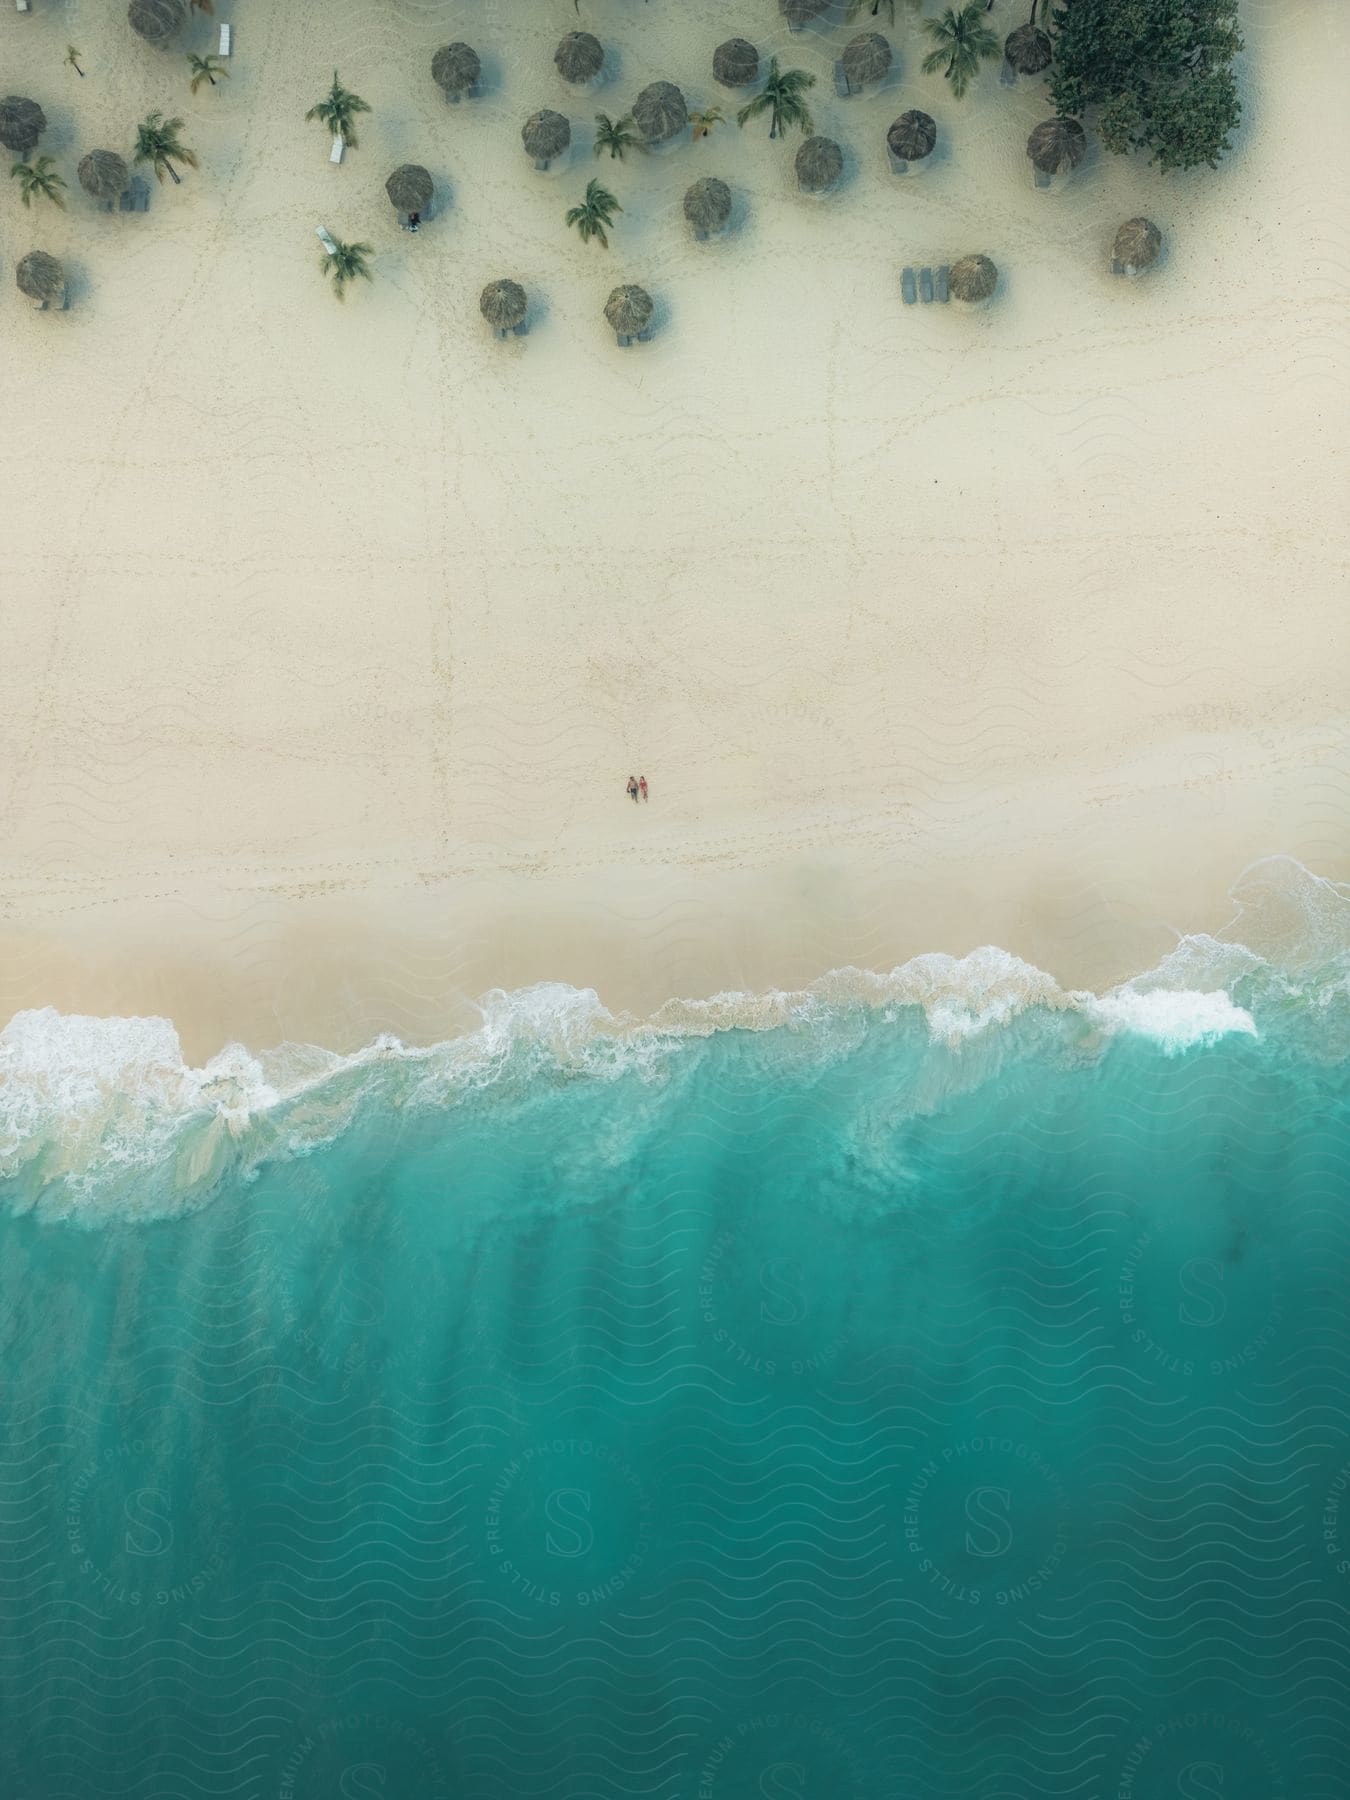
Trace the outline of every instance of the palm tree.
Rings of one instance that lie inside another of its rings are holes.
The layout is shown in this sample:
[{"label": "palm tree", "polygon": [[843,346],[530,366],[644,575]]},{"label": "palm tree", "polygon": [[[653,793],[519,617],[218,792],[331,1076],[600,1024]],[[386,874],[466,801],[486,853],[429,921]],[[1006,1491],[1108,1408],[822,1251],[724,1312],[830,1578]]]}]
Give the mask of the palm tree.
[{"label": "palm tree", "polygon": [[608,148],[611,159],[623,160],[627,150],[632,148],[645,149],[644,139],[633,129],[634,123],[631,115],[625,115],[615,122],[606,113],[596,113],[596,129],[594,145],[594,153],[597,158]]},{"label": "palm tree", "polygon": [[719,108],[715,106],[707,109],[691,111],[690,118],[693,138],[698,139],[708,136],[714,127],[723,122],[724,116]]},{"label": "palm tree", "polygon": [[161,112],[150,112],[138,128],[134,157],[136,163],[151,163],[158,181],[162,182],[166,171],[175,184],[181,184],[181,179],[171,159],[175,159],[194,168],[199,167],[196,153],[182,143],[178,135],[185,123],[181,118],[165,119]]},{"label": "palm tree", "polygon": [[577,228],[584,243],[596,237],[604,248],[608,248],[607,228],[612,226],[614,213],[622,211],[615,196],[603,187],[595,178],[588,182],[583,203],[568,210],[566,217],[566,224]]},{"label": "palm tree", "polygon": [[55,169],[53,159],[43,154],[32,164],[20,161],[11,166],[11,176],[19,180],[22,203],[26,208],[31,206],[34,197],[39,196],[63,209],[65,205],[62,194],[67,185]]},{"label": "palm tree", "polygon": [[214,88],[217,84],[217,78],[229,79],[230,73],[219,57],[214,55],[201,56],[196,54],[189,54],[187,58],[190,68],[190,91],[195,94],[204,80]]},{"label": "palm tree", "polygon": [[373,280],[367,259],[374,253],[372,247],[365,243],[349,243],[334,238],[332,251],[324,254],[322,260],[323,273],[333,279],[335,296],[343,301],[347,284],[357,278]]},{"label": "palm tree", "polygon": [[79,59],[83,53],[72,45],[68,45],[65,61],[69,66],[73,67],[78,75],[83,78],[85,73],[80,66]]},{"label": "palm tree", "polygon": [[981,0],[967,0],[958,13],[949,6],[939,19],[925,19],[924,28],[938,46],[926,56],[922,65],[924,72],[930,73],[942,69],[956,99],[963,96],[983,60],[1000,54],[1000,47],[994,32],[983,22]]},{"label": "palm tree", "polygon": [[354,128],[354,121],[357,115],[371,112],[371,107],[360,97],[342,87],[335,69],[332,85],[328,95],[305,114],[306,121],[318,119],[325,125],[334,137],[341,137],[350,148],[357,148],[358,142]]},{"label": "palm tree", "polygon": [[951,84],[954,96],[961,99],[983,60],[998,54],[997,40],[981,19],[981,11],[988,11],[988,3],[982,9],[978,0],[966,0],[959,8],[947,7],[940,18],[923,20],[924,30],[936,41],[936,47],[923,60],[922,69],[929,73],[940,70]]},{"label": "palm tree", "polygon": [[765,87],[737,113],[738,124],[743,127],[752,119],[769,111],[771,118],[770,139],[782,136],[789,127],[798,126],[806,136],[814,132],[814,125],[804,99],[805,93],[815,85],[816,76],[802,70],[780,71],[778,60],[775,56],[771,61]]}]

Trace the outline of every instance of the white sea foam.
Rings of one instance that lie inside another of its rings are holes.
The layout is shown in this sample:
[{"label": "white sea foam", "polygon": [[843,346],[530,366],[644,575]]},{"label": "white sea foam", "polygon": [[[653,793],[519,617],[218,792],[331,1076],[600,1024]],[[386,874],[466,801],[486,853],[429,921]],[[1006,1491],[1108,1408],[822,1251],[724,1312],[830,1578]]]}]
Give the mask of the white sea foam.
[{"label": "white sea foam", "polygon": [[914,1006],[923,1009],[932,1039],[954,1045],[994,1026],[1004,1025],[1033,1005],[1061,1011],[1074,1005],[1075,997],[1061,989],[1051,976],[996,946],[984,946],[959,959],[944,953],[925,953],[886,973],[849,968],[833,970],[806,989],[762,993],[724,992],[706,999],[668,1001],[648,1021],[649,1028],[684,1036],[709,1035],[725,1030],[769,1030],[783,1027],[808,1028],[831,1009],[864,1006],[873,1010]]},{"label": "white sea foam", "polygon": [[[1278,859],[1255,866],[1234,891],[1238,917],[1224,934],[1183,938],[1157,967],[1102,995],[1062,989],[1052,976],[999,947],[984,946],[963,957],[926,953],[888,972],[839,968],[805,989],[668,1001],[646,1021],[611,1013],[594,992],[554,982],[483,997],[479,1029],[453,1041],[417,1048],[383,1036],[350,1056],[292,1043],[258,1054],[232,1043],[199,1068],[187,1064],[174,1025],[162,1018],[89,1018],[48,1009],[19,1013],[0,1034],[0,1172],[11,1204],[85,1216],[172,1214],[203,1202],[227,1173],[248,1173],[270,1159],[300,1155],[342,1132],[365,1104],[446,1105],[546,1075],[555,1080],[661,1074],[688,1041],[731,1031],[784,1031],[783,1045],[825,1055],[851,1047],[871,1017],[922,1010],[930,1040],[969,1064],[964,1074],[978,1083],[1000,1068],[1007,1028],[1029,1012],[1078,1019],[1080,1049],[1123,1034],[1146,1039],[1173,1056],[1232,1035],[1259,1036],[1264,1020],[1322,1030],[1310,1054],[1335,1055],[1350,1028],[1350,897],[1292,863]],[[1250,928],[1260,947],[1233,937],[1238,925]],[[932,1091],[950,1086],[950,1068]]]},{"label": "white sea foam", "polygon": [[1139,991],[1127,986],[1086,1002],[1082,1010],[1109,1032],[1126,1032],[1149,1038],[1171,1056],[1194,1047],[1211,1044],[1232,1032],[1257,1037],[1257,1028],[1252,1016],[1222,991],[1203,992],[1188,989]]}]

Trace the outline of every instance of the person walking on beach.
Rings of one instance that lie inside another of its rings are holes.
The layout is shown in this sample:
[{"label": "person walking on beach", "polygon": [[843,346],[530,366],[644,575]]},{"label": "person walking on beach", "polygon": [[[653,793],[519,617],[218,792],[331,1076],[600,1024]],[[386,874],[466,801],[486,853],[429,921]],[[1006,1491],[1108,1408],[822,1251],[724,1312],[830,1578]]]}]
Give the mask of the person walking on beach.
[{"label": "person walking on beach", "polygon": [[639,794],[639,789],[637,780],[634,776],[630,774],[627,784],[626,791],[635,804],[638,802]]},{"label": "person walking on beach", "polygon": [[647,802],[649,798],[648,785],[645,775],[639,778],[639,789],[642,801]]}]

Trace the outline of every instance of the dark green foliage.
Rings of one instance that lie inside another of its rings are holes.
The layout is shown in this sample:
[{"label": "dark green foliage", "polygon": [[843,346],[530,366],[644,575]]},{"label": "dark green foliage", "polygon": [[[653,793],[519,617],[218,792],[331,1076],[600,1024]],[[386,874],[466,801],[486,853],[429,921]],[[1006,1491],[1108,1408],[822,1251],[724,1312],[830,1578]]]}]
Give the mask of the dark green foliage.
[{"label": "dark green foliage", "polygon": [[1218,164],[1242,113],[1230,63],[1243,46],[1237,26],[1237,0],[1061,0],[1054,10],[1055,59],[1048,87],[1060,116],[1081,116],[1090,105],[1098,108],[1097,130],[1106,149],[1118,153],[1146,149],[1162,171]]}]

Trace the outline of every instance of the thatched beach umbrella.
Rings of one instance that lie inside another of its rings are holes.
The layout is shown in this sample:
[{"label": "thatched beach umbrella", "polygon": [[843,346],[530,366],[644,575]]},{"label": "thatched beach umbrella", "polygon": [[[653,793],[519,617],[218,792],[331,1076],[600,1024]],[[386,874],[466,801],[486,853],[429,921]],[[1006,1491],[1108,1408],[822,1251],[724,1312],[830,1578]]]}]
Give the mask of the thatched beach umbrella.
[{"label": "thatched beach umbrella", "polygon": [[918,110],[909,110],[894,121],[887,134],[887,145],[890,154],[903,169],[910,165],[923,162],[933,151],[937,138],[937,128],[932,116]]},{"label": "thatched beach umbrella", "polygon": [[434,192],[434,183],[428,170],[421,165],[405,164],[394,170],[386,181],[386,192],[393,207],[400,213],[420,213],[430,208]]},{"label": "thatched beach umbrella", "polygon": [[804,191],[817,194],[825,192],[836,184],[843,172],[843,153],[838,143],[823,136],[809,136],[798,149],[795,160],[795,169],[799,187]]},{"label": "thatched beach umbrella", "polygon": [[858,35],[845,46],[840,59],[850,85],[861,87],[884,79],[892,64],[892,49],[887,39],[879,33],[871,32]]},{"label": "thatched beach umbrella", "polygon": [[490,283],[483,289],[480,298],[480,310],[485,320],[503,337],[524,323],[528,309],[527,295],[523,287],[512,279],[501,279]]},{"label": "thatched beach umbrella", "polygon": [[779,10],[791,31],[797,31],[829,10],[831,0],[779,0]]},{"label": "thatched beach umbrella", "polygon": [[47,127],[45,114],[38,103],[25,97],[10,95],[0,100],[0,145],[21,158],[26,158],[35,148]]},{"label": "thatched beach umbrella", "polygon": [[632,116],[647,145],[659,145],[670,141],[686,128],[689,122],[689,114],[684,95],[676,85],[667,81],[658,81],[643,89],[633,104]]},{"label": "thatched beach umbrella", "polygon": [[86,193],[94,200],[107,203],[115,202],[127,188],[130,178],[129,166],[121,156],[108,150],[95,150],[86,154],[80,161],[77,171],[79,182]]},{"label": "thatched beach umbrella", "polygon": [[1116,234],[1113,249],[1113,266],[1117,272],[1129,276],[1141,273],[1149,268],[1157,261],[1162,245],[1162,233],[1150,219],[1140,216],[1124,222]]},{"label": "thatched beach umbrella", "polygon": [[605,52],[599,40],[591,33],[579,30],[567,33],[558,44],[554,58],[555,64],[563,78],[573,84],[582,85],[598,76],[604,66]]},{"label": "thatched beach umbrella", "polygon": [[186,14],[185,0],[129,0],[128,20],[133,30],[146,41],[156,47],[165,47],[182,28]]},{"label": "thatched beach umbrella", "polygon": [[742,87],[756,81],[759,71],[759,54],[755,46],[743,38],[732,38],[718,46],[713,55],[713,74],[718,83],[731,88]]},{"label": "thatched beach umbrella", "polygon": [[729,220],[732,209],[732,194],[727,184],[717,178],[705,177],[691,185],[684,196],[683,207],[685,217],[697,235],[703,236],[723,228]]},{"label": "thatched beach umbrella", "polygon": [[1049,66],[1053,58],[1052,41],[1048,34],[1035,25],[1028,23],[1013,30],[1006,39],[1004,48],[1006,60],[1018,75],[1032,75],[1040,73]]},{"label": "thatched beach umbrella", "polygon": [[17,286],[24,295],[36,303],[45,305],[62,295],[65,285],[64,267],[57,258],[41,251],[33,251],[23,257],[17,266],[16,275]]},{"label": "thatched beach umbrella", "polygon": [[635,285],[623,285],[613,289],[605,305],[604,316],[621,342],[641,334],[649,326],[654,310],[653,301],[645,289]]},{"label": "thatched beach umbrella", "polygon": [[551,161],[565,152],[570,144],[570,124],[563,115],[548,109],[543,109],[531,116],[522,129],[522,138],[526,151],[534,161],[537,168],[546,169]]},{"label": "thatched beach umbrella", "polygon": [[438,48],[432,59],[432,78],[450,100],[458,101],[463,94],[469,93],[476,87],[481,75],[481,60],[477,52],[467,43],[456,41]]},{"label": "thatched beach umbrella", "polygon": [[1027,141],[1027,153],[1037,173],[1049,177],[1066,175],[1079,165],[1086,151],[1087,141],[1083,126],[1075,119],[1052,118],[1042,122],[1030,134]]},{"label": "thatched beach umbrella", "polygon": [[949,290],[953,298],[967,304],[978,304],[991,297],[997,285],[998,273],[996,265],[986,255],[977,254],[963,257],[950,267]]}]

